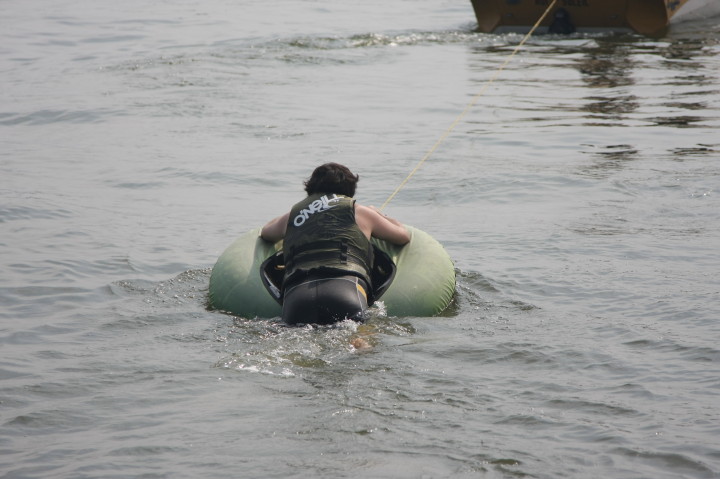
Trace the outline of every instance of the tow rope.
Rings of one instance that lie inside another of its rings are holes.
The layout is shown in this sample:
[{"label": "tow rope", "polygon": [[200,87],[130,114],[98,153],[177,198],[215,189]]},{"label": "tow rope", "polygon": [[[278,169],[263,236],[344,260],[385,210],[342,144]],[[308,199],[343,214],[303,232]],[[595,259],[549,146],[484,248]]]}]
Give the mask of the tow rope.
[{"label": "tow rope", "polygon": [[433,145],[408,175],[385,201],[379,209],[383,210],[388,203],[392,200],[431,155],[436,151],[479,100],[488,88],[493,84],[500,74],[548,15],[553,8],[557,4],[558,0],[552,0],[545,11],[512,52],[479,91],[471,100],[464,109]]}]

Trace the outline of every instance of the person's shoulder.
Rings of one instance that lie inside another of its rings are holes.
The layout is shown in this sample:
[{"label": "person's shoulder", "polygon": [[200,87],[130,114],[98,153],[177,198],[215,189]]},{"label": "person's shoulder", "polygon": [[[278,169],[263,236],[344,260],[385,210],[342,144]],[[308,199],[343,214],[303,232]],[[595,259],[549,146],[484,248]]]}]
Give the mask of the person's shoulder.
[{"label": "person's shoulder", "polygon": [[364,216],[370,218],[374,216],[374,210],[370,207],[361,204],[355,201],[354,206],[356,214],[359,214]]},{"label": "person's shoulder", "polygon": [[356,201],[355,206],[356,210],[362,211],[362,212],[371,216],[375,216],[377,214],[381,215],[380,211],[375,207],[371,205],[372,206],[369,206],[363,205],[357,202]]}]

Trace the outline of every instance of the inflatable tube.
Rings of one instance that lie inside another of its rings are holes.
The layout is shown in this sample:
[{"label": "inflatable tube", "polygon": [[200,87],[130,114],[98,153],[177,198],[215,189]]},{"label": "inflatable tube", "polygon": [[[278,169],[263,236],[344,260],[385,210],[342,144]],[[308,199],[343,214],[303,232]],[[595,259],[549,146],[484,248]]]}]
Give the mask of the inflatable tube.
[{"label": "inflatable tube", "polygon": [[[428,234],[416,228],[408,226],[411,237],[410,243],[401,247],[376,239],[371,240],[377,247],[387,253],[396,265],[397,269],[394,280],[382,297],[388,316],[433,316],[443,311],[449,304],[455,292],[455,270],[451,259],[442,246]],[[241,236],[222,253],[212,270],[209,286],[210,305],[214,308],[247,318],[268,318],[281,316],[281,307],[264,287],[260,275],[260,268],[263,262],[281,248],[282,243],[272,244],[259,238],[260,229],[256,228]]]}]

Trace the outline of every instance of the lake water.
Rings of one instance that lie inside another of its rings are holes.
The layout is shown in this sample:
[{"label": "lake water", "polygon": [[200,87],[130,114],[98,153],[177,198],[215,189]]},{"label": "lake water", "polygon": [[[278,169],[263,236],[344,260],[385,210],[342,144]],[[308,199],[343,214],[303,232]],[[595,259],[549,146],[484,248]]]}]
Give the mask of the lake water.
[{"label": "lake water", "polygon": [[497,70],[521,36],[477,34],[469,0],[411,2],[167,0],[161,2],[66,0],[30,2],[3,0],[0,13],[0,478],[225,478],[229,477],[494,478],[720,478],[720,20],[677,27],[661,38],[609,34],[533,37],[384,211],[435,236],[452,256],[458,273],[457,300],[440,318],[375,316],[362,330],[373,346],[361,352],[350,345],[358,327],[286,328],[278,321],[236,317],[207,308],[208,281],[214,261],[237,236],[282,213],[302,197],[302,182],[317,164],[342,162],[361,175],[357,199],[380,206]]}]

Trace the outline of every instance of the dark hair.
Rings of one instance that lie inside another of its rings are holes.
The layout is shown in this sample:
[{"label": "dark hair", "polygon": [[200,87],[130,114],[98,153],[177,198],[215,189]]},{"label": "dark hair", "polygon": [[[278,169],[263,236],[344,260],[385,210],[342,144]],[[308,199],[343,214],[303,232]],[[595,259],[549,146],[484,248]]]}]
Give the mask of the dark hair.
[{"label": "dark hair", "polygon": [[309,179],[304,183],[307,194],[310,195],[318,193],[333,193],[353,197],[356,189],[356,185],[359,180],[359,175],[355,175],[345,166],[335,163],[327,163],[316,168]]}]

